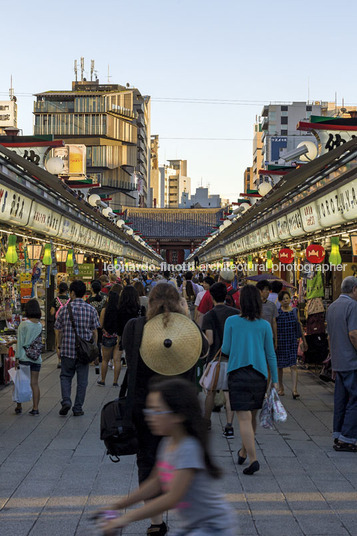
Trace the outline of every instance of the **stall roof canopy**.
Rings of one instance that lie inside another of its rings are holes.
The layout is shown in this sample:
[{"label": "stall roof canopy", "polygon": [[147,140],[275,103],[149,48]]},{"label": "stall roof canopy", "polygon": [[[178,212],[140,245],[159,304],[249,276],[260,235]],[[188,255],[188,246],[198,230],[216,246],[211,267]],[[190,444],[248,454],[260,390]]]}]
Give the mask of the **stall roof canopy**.
[{"label": "stall roof canopy", "polygon": [[199,253],[200,255],[214,249],[223,241],[229,240],[234,235],[243,234],[245,227],[260,219],[264,215],[269,212],[278,205],[289,198],[293,198],[296,191],[305,186],[307,187],[317,181],[320,174],[325,171],[336,166],[348,155],[357,154],[357,137],[335,149],[321,156],[315,160],[296,169],[285,175],[273,189],[253,206],[242,216],[230,226],[218,235],[208,244],[200,249]]}]

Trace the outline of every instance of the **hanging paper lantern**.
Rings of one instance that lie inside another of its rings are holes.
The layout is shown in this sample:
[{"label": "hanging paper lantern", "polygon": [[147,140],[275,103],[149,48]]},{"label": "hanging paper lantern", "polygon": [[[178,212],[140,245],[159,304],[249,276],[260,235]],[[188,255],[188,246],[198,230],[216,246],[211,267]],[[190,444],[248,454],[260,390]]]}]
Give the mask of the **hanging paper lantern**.
[{"label": "hanging paper lantern", "polygon": [[294,252],[292,249],[288,248],[282,248],[279,252],[279,261],[284,264],[290,264],[293,262],[294,256]]},{"label": "hanging paper lantern", "polygon": [[340,265],[342,261],[339,248],[339,237],[337,236],[331,238],[331,252],[329,257],[329,261],[331,265]]},{"label": "hanging paper lantern", "polygon": [[77,263],[79,264],[83,264],[84,262],[84,255],[85,257],[84,253],[77,253],[76,255]]},{"label": "hanging paper lantern", "polygon": [[248,270],[252,270],[253,266],[252,257],[252,255],[248,255],[248,261],[247,266],[248,264]]},{"label": "hanging paper lantern", "polygon": [[8,248],[5,257],[6,261],[10,264],[13,264],[17,262],[18,258],[17,252],[16,250],[17,236],[15,235],[9,235],[8,242]]},{"label": "hanging paper lantern", "polygon": [[323,246],[316,244],[310,244],[306,249],[306,260],[311,263],[317,264],[323,262],[323,261],[325,257],[325,251],[323,247]]},{"label": "hanging paper lantern", "polygon": [[57,250],[56,253],[56,259],[58,263],[65,262],[66,262],[68,253],[68,250]]},{"label": "hanging paper lantern", "polygon": [[52,264],[52,259],[51,244],[46,244],[45,246],[44,253],[42,261],[44,265],[49,266]]},{"label": "hanging paper lantern", "polygon": [[42,245],[34,244],[28,244],[27,247],[27,253],[29,260],[40,260],[42,251]]},{"label": "hanging paper lantern", "polygon": [[269,271],[270,270],[272,269],[272,252],[268,250],[267,252],[267,256],[266,267]]},{"label": "hanging paper lantern", "polygon": [[74,265],[74,258],[73,249],[70,249],[68,252],[66,263],[66,267],[68,268],[72,268]]}]

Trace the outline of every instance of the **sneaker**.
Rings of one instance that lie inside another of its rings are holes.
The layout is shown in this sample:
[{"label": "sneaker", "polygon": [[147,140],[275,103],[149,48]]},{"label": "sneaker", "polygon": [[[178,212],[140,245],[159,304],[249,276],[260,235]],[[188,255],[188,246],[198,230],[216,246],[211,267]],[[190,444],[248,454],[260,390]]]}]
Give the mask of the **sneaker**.
[{"label": "sneaker", "polygon": [[73,411],[73,416],[80,416],[84,415],[84,411],[80,410],[81,411]]},{"label": "sneaker", "polygon": [[119,387],[119,386],[117,382],[113,382],[113,387]]},{"label": "sneaker", "polygon": [[223,436],[227,438],[228,439],[234,439],[234,431],[233,427],[226,426],[224,429],[223,434]]},{"label": "sneaker", "polygon": [[101,386],[105,386],[105,382],[101,380],[98,380],[97,383],[97,385]]},{"label": "sneaker", "polygon": [[114,365],[111,359],[108,363],[108,367],[112,369],[114,369]]}]

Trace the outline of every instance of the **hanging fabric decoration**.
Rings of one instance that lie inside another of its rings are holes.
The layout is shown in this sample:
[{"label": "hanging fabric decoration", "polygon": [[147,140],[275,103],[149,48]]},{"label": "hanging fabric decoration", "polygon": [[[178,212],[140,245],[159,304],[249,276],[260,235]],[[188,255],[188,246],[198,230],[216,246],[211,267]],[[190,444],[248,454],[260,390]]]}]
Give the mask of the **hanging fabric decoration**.
[{"label": "hanging fabric decoration", "polygon": [[31,298],[37,298],[37,284],[41,277],[42,269],[42,263],[43,262],[39,261],[35,263],[32,273],[32,277],[31,279],[32,285],[32,289]]},{"label": "hanging fabric decoration", "polygon": [[44,253],[42,261],[44,265],[49,266],[52,264],[51,245],[52,244],[46,244],[45,246]]},{"label": "hanging fabric decoration", "polygon": [[337,236],[331,238],[331,252],[329,258],[329,260],[330,264],[336,266],[341,264],[342,260],[339,248],[339,237]]},{"label": "hanging fabric decoration", "polygon": [[24,251],[25,270],[25,272],[30,272],[31,270],[31,262],[29,258],[28,257],[27,246],[25,246]]},{"label": "hanging fabric decoration", "polygon": [[8,240],[8,248],[5,257],[6,261],[10,264],[14,264],[18,261],[18,257],[16,249],[17,237],[16,235],[9,235]]},{"label": "hanging fabric decoration", "polygon": [[56,251],[54,246],[53,245],[52,241],[51,243],[51,259],[52,257],[51,271],[52,275],[56,276],[58,272],[57,267]]},{"label": "hanging fabric decoration", "polygon": [[267,256],[266,267],[269,271],[270,270],[272,269],[272,253],[269,249],[267,252]]},{"label": "hanging fabric decoration", "polygon": [[74,275],[78,275],[79,274],[79,270],[77,261],[76,256],[74,252],[74,250],[72,250],[73,252],[73,263],[74,261],[73,267],[73,271]]},{"label": "hanging fabric decoration", "polygon": [[321,271],[322,270],[318,270],[312,279],[307,279],[306,298],[308,300],[319,297],[323,298],[325,294],[324,290],[323,279]]}]

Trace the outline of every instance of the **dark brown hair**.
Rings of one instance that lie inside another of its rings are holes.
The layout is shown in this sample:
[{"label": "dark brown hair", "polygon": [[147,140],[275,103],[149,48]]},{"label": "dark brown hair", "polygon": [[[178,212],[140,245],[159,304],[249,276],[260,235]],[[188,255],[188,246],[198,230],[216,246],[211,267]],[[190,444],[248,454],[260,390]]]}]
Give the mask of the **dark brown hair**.
[{"label": "dark brown hair", "polygon": [[261,318],[262,306],[262,301],[260,293],[258,289],[254,285],[248,284],[243,287],[240,292],[240,302],[241,316],[248,319],[252,321]]},{"label": "dark brown hair", "polygon": [[175,287],[167,282],[163,283],[159,282],[150,290],[147,315],[147,321],[160,314],[164,314],[164,325],[166,326],[168,321],[170,312],[185,314],[180,301],[180,297],[179,293]]}]

